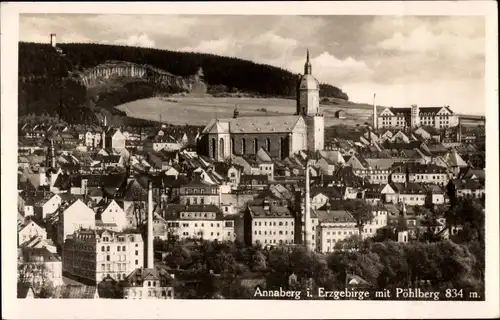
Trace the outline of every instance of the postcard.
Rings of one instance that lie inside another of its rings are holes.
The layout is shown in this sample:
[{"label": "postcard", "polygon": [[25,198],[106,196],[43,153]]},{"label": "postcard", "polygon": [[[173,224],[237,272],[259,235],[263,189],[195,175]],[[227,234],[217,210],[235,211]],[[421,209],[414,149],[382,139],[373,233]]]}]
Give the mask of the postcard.
[{"label": "postcard", "polygon": [[180,318],[423,318],[498,317],[498,66],[497,17],[494,2],[388,2],[367,2],[3,3],[2,11],[2,253],[4,314],[7,319]]}]

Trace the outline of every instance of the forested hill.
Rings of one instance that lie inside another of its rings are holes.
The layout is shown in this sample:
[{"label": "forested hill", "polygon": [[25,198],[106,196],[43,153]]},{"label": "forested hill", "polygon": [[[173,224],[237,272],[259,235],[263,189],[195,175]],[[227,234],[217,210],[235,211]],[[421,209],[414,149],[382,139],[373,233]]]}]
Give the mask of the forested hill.
[{"label": "forested hill", "polygon": [[[144,48],[113,45],[91,44],[75,44],[58,44],[66,55],[64,70],[75,71],[94,67],[109,60],[118,60],[132,62],[140,64],[148,64],[179,76],[190,76],[195,74],[200,65],[203,69],[206,83],[211,84],[222,84],[229,88],[236,88],[244,92],[254,93],[266,96],[295,96],[297,75],[277,67],[255,63],[240,59],[209,54],[182,52]],[[51,75],[57,72],[58,58],[52,47],[47,44],[21,43],[19,49],[19,67],[20,76]],[[345,99],[347,95],[337,88],[326,84],[323,91],[324,95]]]},{"label": "forested hill", "polygon": [[[131,63],[148,66],[161,72],[166,72],[180,78],[189,79],[202,67],[204,75],[204,80],[208,87],[209,92],[215,92],[222,88],[228,92],[246,93],[259,97],[296,98],[297,75],[285,70],[273,66],[258,64],[245,60],[208,54],[183,52],[113,45],[91,44],[59,44],[58,48],[65,54],[61,55],[49,44],[19,42],[19,115],[39,115],[60,116],[69,123],[94,123],[105,116],[123,117],[127,114],[113,107],[124,103],[155,96],[162,96],[184,91],[184,87],[158,84],[145,78],[125,76],[99,81],[98,86],[90,88],[78,81],[74,81],[76,75],[82,74],[87,70],[115,61],[122,64]],[[321,84],[320,95],[324,97],[334,97],[348,100],[348,96],[338,88],[328,84]]]}]

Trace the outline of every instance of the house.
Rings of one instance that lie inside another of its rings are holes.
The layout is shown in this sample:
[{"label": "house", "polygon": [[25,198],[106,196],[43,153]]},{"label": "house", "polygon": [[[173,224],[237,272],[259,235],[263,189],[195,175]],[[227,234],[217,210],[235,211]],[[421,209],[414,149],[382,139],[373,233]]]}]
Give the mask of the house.
[{"label": "house", "polygon": [[244,219],[244,238],[246,245],[271,245],[273,246],[285,244],[293,244],[297,238],[294,233],[296,229],[295,224],[295,217],[287,207],[266,201],[262,201],[262,205],[257,205],[249,204],[245,210]]},{"label": "house", "polygon": [[443,159],[448,165],[452,173],[456,176],[458,175],[461,169],[466,167],[468,166],[467,164],[454,149],[453,150],[447,153],[443,158]]},{"label": "house", "polygon": [[80,228],[95,228],[95,212],[91,209],[83,202],[79,199],[78,199],[68,206],[69,207],[61,206],[62,213],[60,213],[57,227],[58,237],[57,235],[58,244],[62,247],[67,236],[72,234]]},{"label": "house", "polygon": [[176,151],[181,149],[182,145],[171,136],[169,135],[156,135],[158,136],[148,137],[144,142],[144,151],[161,151],[163,150],[168,151]]},{"label": "house", "polygon": [[344,210],[332,210],[329,209],[325,210],[312,210],[317,216],[319,220],[319,224],[316,229],[315,233],[318,240],[317,243],[317,251],[323,253],[333,252],[335,249],[335,244],[340,241],[344,240],[351,236],[358,235],[359,231],[356,225],[356,221],[350,213]]},{"label": "house", "polygon": [[335,113],[335,117],[339,119],[346,119],[347,117],[346,112],[343,110],[337,110]]},{"label": "house", "polygon": [[62,276],[62,264],[61,257],[56,253],[51,252],[46,248],[23,248],[20,250],[21,255],[19,263],[21,269],[17,271],[21,273],[22,282],[29,282],[36,288],[46,280],[50,281],[54,286],[63,285]]},{"label": "house", "polygon": [[167,222],[167,230],[180,239],[199,239],[225,241],[234,241],[235,237],[234,226],[234,221],[224,217],[219,207],[214,205],[195,205],[167,204],[165,207],[157,209],[158,215]]},{"label": "house", "polygon": [[126,142],[126,138],[123,134],[119,128],[109,128],[105,133],[105,142],[104,146],[109,147],[118,152],[124,151]]},{"label": "house", "polygon": [[480,181],[471,179],[453,179],[449,181],[447,188],[453,192],[459,198],[466,197],[470,197],[474,198],[479,199],[485,196],[485,187]]},{"label": "house", "polygon": [[326,158],[322,157],[322,158],[317,161],[316,161],[315,165],[320,173],[320,174],[329,175],[333,174],[336,168],[337,162],[328,158]]},{"label": "house", "polygon": [[260,175],[256,174],[258,175],[242,175],[240,178],[240,183],[238,187],[238,189],[253,189],[262,190],[268,186],[269,180],[267,175]]},{"label": "house", "polygon": [[121,231],[128,226],[127,218],[124,210],[115,200],[111,200],[110,202],[106,204],[104,210],[100,214],[100,219],[104,223],[112,223],[116,224],[117,231]]},{"label": "house", "polygon": [[381,192],[383,199],[386,203],[391,203],[396,204],[402,202],[410,206],[418,205],[421,206],[424,206],[427,193],[425,189],[419,184],[415,183],[398,183],[392,182],[386,185],[385,185]]},{"label": "house", "polygon": [[410,138],[405,134],[401,131],[399,131],[391,137],[390,142],[397,143],[408,143],[410,142]]},{"label": "house", "polygon": [[390,178],[392,180],[390,181],[402,183],[406,182],[415,183],[425,183],[445,185],[447,184],[449,178],[447,169],[433,164],[407,163],[396,163],[392,166],[392,170]]},{"label": "house", "polygon": [[336,187],[311,187],[311,196],[310,205],[312,209],[317,209],[322,207],[326,204],[333,200],[338,200],[342,199],[342,196],[339,192]]},{"label": "house", "polygon": [[220,205],[220,186],[218,185],[210,184],[203,181],[198,177],[184,185],[180,186],[179,195],[179,203],[186,205],[197,204],[206,205],[210,204],[218,206]]},{"label": "house", "polygon": [[35,237],[42,239],[47,239],[47,234],[46,230],[42,228],[32,220],[28,220],[27,222],[18,229],[18,246],[34,238]]},{"label": "house", "polygon": [[173,286],[174,276],[168,273],[165,269],[143,268],[138,268],[128,275],[123,286],[123,293],[124,299],[174,299],[174,284]]},{"label": "house", "polygon": [[427,192],[427,203],[430,203],[434,205],[441,205],[449,202],[449,199],[447,193],[446,195],[445,187],[434,184],[430,184],[425,186],[425,188]]}]

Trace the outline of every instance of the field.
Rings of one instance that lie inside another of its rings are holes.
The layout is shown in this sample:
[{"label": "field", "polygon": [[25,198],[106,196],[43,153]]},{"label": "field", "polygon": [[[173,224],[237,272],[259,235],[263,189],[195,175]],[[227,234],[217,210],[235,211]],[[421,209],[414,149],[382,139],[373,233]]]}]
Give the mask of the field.
[{"label": "field", "polygon": [[[272,116],[288,114],[295,114],[296,100],[278,99],[248,98],[222,98],[206,97],[202,98],[188,97],[170,97],[168,98],[152,98],[139,100],[123,104],[116,107],[120,110],[126,112],[128,116],[142,119],[153,120],[179,125],[189,124],[192,125],[204,125],[213,118],[223,118],[232,117],[234,109],[237,106],[240,116],[263,116],[267,115]],[[372,106],[365,104],[359,104],[348,102],[341,100],[336,100],[334,105],[320,105],[325,116],[325,126],[341,124],[350,125],[362,124],[371,121],[372,113]],[[347,119],[337,119],[334,115],[337,110],[345,110]],[[381,111],[383,107],[379,107],[379,112]]]}]

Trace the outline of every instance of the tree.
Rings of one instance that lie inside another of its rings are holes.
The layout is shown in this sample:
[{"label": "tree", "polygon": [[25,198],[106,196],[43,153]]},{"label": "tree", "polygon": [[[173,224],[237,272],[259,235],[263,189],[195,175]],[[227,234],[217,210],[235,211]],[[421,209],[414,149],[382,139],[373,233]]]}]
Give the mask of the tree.
[{"label": "tree", "polygon": [[267,269],[267,264],[265,255],[260,251],[256,250],[252,257],[252,270],[258,272],[263,271]]},{"label": "tree", "polygon": [[390,285],[392,288],[408,286],[408,265],[403,246],[396,242],[392,241],[372,244],[372,252],[377,254],[383,267],[382,271],[378,279],[379,288],[385,288]]},{"label": "tree", "polygon": [[52,297],[54,289],[54,285],[50,279],[49,274],[50,272],[43,261],[27,261],[29,262],[18,263],[18,283],[28,284],[28,283],[32,286],[35,296],[42,298],[48,298]]},{"label": "tree", "polygon": [[354,251],[359,249],[360,245],[359,241],[359,237],[356,235],[352,235],[352,236],[336,242],[334,246],[334,249],[340,251]]},{"label": "tree", "polygon": [[353,200],[347,200],[344,204],[344,209],[352,214],[356,222],[356,226],[358,227],[359,247],[361,248],[362,243],[362,239],[363,229],[364,225],[372,221],[374,217],[373,215],[372,206],[367,202],[361,199],[357,199]]}]

